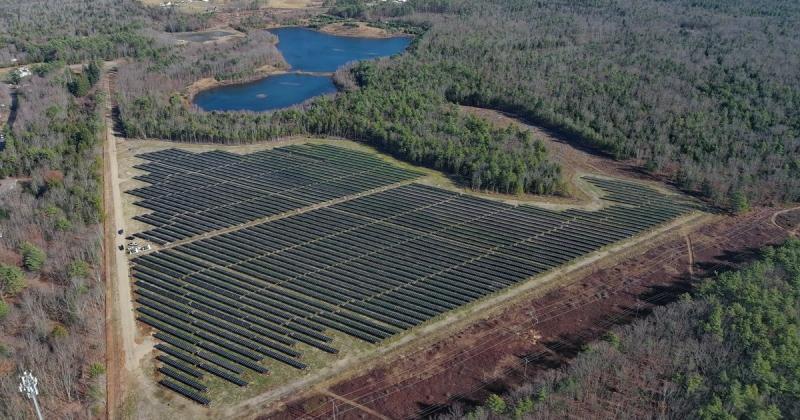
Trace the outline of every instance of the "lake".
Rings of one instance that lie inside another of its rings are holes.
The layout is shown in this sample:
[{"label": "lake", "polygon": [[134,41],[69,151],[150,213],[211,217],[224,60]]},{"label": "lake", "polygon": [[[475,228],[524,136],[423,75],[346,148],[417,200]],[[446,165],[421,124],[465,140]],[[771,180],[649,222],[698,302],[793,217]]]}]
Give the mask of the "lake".
[{"label": "lake", "polygon": [[[279,38],[277,47],[289,65],[292,72],[331,73],[348,62],[391,56],[402,52],[410,45],[411,37],[377,38],[362,38],[331,35],[305,28],[288,27],[269,30]],[[290,73],[269,76],[249,83],[221,86],[199,92],[194,98],[194,103],[205,111],[224,111],[245,110],[261,112],[284,108],[301,103],[313,97],[336,92],[331,76]]]}]

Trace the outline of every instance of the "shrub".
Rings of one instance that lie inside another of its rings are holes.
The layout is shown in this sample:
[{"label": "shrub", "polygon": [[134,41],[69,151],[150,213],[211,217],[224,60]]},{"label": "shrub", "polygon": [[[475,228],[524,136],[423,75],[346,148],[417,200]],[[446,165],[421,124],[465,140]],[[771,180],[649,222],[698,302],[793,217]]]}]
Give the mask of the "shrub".
[{"label": "shrub", "polygon": [[98,377],[106,372],[105,368],[102,363],[95,362],[90,365],[89,370],[89,376],[93,379]]},{"label": "shrub", "polygon": [[89,276],[90,267],[88,263],[81,260],[77,260],[70,263],[67,270],[68,274],[70,278],[85,278]]},{"label": "shrub", "polygon": [[63,325],[59,324],[55,325],[51,332],[51,336],[54,338],[62,338],[68,336],[68,331]]},{"label": "shrub", "polygon": [[2,301],[0,301],[0,320],[4,319],[6,317],[10,310],[9,306],[6,302]]},{"label": "shrub", "polygon": [[4,296],[13,296],[23,290],[27,285],[24,275],[18,267],[0,264],[0,292]]},{"label": "shrub", "polygon": [[486,403],[486,407],[493,413],[497,414],[501,414],[505,412],[507,408],[507,403],[503,398],[496,394],[491,394],[487,399]]},{"label": "shrub", "polygon": [[55,228],[60,231],[67,231],[71,229],[72,227],[72,223],[67,219],[63,217],[61,217],[56,220],[55,224]]},{"label": "shrub", "polygon": [[534,407],[534,401],[529,397],[525,397],[516,403],[514,407],[514,418],[519,419],[523,418],[524,416],[532,411]]},{"label": "shrub", "polygon": [[40,271],[46,258],[46,254],[39,248],[29,242],[25,242],[19,247],[23,257],[23,264],[28,271]]},{"label": "shrub", "polygon": [[608,343],[612,347],[619,350],[621,343],[620,337],[618,335],[613,332],[608,331],[605,335],[604,335],[602,339]]},{"label": "shrub", "polygon": [[750,208],[749,202],[746,196],[740,191],[737,191],[731,194],[731,208],[734,213],[739,214],[746,213]]}]

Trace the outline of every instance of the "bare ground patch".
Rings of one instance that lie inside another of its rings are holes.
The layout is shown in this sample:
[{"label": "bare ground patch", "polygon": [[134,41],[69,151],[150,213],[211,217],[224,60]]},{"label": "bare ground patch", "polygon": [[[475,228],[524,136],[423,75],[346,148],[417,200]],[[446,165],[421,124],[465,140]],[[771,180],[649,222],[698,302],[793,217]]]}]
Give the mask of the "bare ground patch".
[{"label": "bare ground patch", "polygon": [[388,31],[385,29],[369,26],[365,22],[347,23],[339,22],[341,23],[333,23],[322,27],[318,30],[332,35],[371,38],[388,38],[398,36],[398,34]]},{"label": "bare ground patch", "polygon": [[[534,296],[504,308],[499,315],[480,320],[447,336],[430,345],[420,345],[415,350],[384,362],[365,373],[326,387],[325,393],[288,402],[282,411],[269,413],[265,418],[330,418],[333,405],[325,396],[331,393],[392,418],[418,417],[444,411],[451,403],[480,404],[490,392],[501,392],[545,370],[563,365],[578,353],[584,343],[598,338],[610,327],[646,315],[650,308],[670,302],[693,285],[688,270],[690,259],[696,274],[700,276],[737,266],[753,257],[757,248],[782,241],[787,235],[769,222],[774,209],[758,209],[750,214],[733,218],[722,217],[689,233],[692,245],[688,247],[683,233],[677,231],[669,238],[655,243],[648,251],[607,266],[599,264],[589,267],[584,276],[563,287],[556,288],[542,296]],[[360,418],[359,410],[339,408],[337,418]]]}]

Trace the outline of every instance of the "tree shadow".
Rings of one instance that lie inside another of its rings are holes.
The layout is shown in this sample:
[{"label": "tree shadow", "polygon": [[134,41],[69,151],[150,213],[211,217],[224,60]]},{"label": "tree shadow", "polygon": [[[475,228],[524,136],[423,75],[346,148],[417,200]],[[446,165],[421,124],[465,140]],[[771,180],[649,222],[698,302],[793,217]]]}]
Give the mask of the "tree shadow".
[{"label": "tree shadow", "polygon": [[[467,411],[472,410],[483,405],[483,401],[461,395],[457,395],[449,399],[446,403],[432,404],[420,402],[416,403],[418,410],[414,418],[427,419],[433,419],[441,415],[449,414],[454,405],[458,405]],[[478,386],[486,393],[504,395],[510,391],[510,386],[505,382],[505,378],[501,379],[494,379],[487,381],[480,381]]]},{"label": "tree shadow", "polygon": [[439,404],[417,403],[418,410],[414,418],[421,419],[435,419],[440,416],[451,414],[453,407],[457,405],[461,407],[466,412],[472,411],[483,405],[483,402],[475,399],[459,397],[449,399],[447,403]]},{"label": "tree shadow", "polygon": [[717,274],[737,269],[743,265],[754,261],[760,257],[761,253],[760,248],[749,247],[743,250],[734,252],[729,250],[724,251],[721,255],[716,256],[714,261],[699,262],[694,265],[703,272],[698,278],[707,278],[712,277]]}]

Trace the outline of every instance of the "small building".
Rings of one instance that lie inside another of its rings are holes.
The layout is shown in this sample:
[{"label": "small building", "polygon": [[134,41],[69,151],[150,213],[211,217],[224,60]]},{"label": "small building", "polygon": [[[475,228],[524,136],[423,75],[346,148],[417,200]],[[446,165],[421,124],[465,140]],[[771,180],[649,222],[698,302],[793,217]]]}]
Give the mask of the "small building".
[{"label": "small building", "polygon": [[128,254],[137,254],[141,252],[148,251],[151,249],[150,245],[148,244],[140,244],[136,242],[132,242],[127,244],[127,250]]}]

